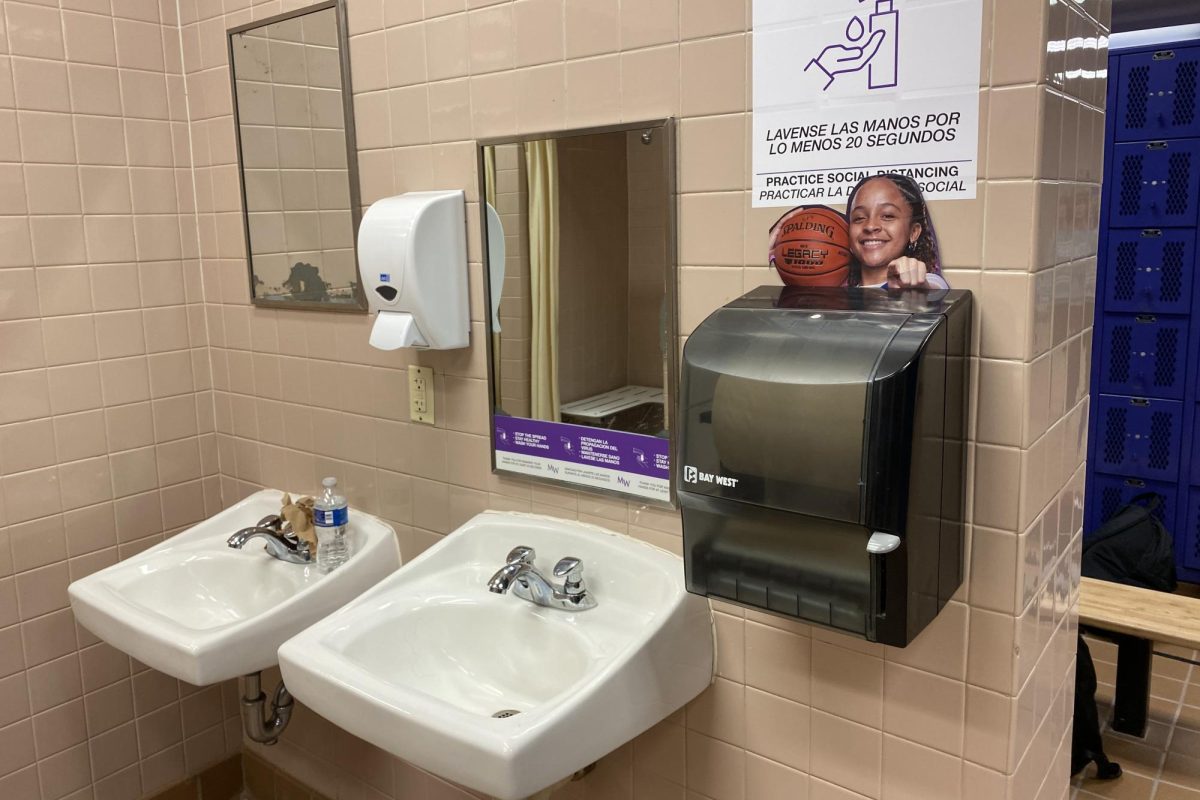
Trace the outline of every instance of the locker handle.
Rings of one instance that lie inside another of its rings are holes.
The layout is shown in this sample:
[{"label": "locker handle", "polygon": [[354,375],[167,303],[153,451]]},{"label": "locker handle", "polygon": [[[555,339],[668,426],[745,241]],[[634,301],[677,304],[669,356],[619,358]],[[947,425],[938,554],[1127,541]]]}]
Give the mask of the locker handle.
[{"label": "locker handle", "polygon": [[1157,322],[1157,317],[1155,315],[1145,314],[1140,314],[1135,317],[1136,322],[1143,324],[1149,324]]},{"label": "locker handle", "polygon": [[1141,232],[1141,236],[1145,238],[1160,238],[1163,234],[1161,229],[1143,229]]},{"label": "locker handle", "polygon": [[1124,484],[1128,487],[1133,488],[1145,488],[1146,485],[1144,481],[1138,479],[1134,479],[1130,478],[1124,480]]},{"label": "locker handle", "polygon": [[1155,61],[1169,60],[1175,58],[1175,51],[1171,50],[1161,50],[1155,52],[1151,58]]},{"label": "locker handle", "polygon": [[1150,406],[1151,402],[1149,399],[1143,398],[1130,398],[1129,403],[1132,405],[1143,407],[1147,407]]},{"label": "locker handle", "polygon": [[1146,150],[1164,150],[1169,147],[1168,142],[1164,141],[1154,141],[1146,143]]}]

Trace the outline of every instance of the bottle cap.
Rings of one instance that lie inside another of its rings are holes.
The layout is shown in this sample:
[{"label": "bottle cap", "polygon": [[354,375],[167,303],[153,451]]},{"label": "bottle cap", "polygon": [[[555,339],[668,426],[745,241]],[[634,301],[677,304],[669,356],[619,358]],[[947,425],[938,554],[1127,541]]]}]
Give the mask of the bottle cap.
[{"label": "bottle cap", "polygon": [[337,479],[334,477],[327,477],[322,480],[322,485],[327,488],[331,488],[337,485]]}]

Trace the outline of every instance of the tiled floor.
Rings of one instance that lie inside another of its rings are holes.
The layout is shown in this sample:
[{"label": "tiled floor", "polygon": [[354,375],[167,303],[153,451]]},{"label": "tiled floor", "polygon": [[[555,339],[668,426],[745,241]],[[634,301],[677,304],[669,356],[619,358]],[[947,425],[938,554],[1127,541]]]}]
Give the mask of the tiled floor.
[{"label": "tiled floor", "polygon": [[[1095,768],[1089,767],[1084,779],[1075,779],[1072,797],[1081,800],[1108,798],[1115,800],[1200,800],[1200,667],[1155,655],[1151,691],[1150,724],[1145,740],[1112,732],[1106,725],[1110,718],[1117,649],[1110,643],[1094,639],[1088,639],[1100,683],[1097,697],[1104,726],[1105,749],[1109,757],[1121,764],[1125,774],[1117,781],[1105,782],[1087,778]],[[1161,644],[1154,650],[1200,661],[1196,652]]]}]

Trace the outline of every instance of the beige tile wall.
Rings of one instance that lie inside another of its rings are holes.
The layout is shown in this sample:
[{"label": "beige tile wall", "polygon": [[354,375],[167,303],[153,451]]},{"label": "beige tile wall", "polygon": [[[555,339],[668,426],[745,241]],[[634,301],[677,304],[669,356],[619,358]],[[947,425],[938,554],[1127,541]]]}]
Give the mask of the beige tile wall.
[{"label": "beige tile wall", "polygon": [[[609,757],[586,780],[560,791],[563,798],[876,798],[1057,800],[1067,792],[1067,753],[1086,412],[1108,3],[987,0],[984,50],[979,198],[934,206],[952,284],[974,290],[979,302],[970,581],[935,624],[908,650],[893,650],[728,606],[719,606],[720,675],[711,690],[675,716]],[[349,0],[363,202],[409,190],[459,186],[468,192],[475,342],[482,342],[474,138],[673,116],[679,117],[682,333],[686,334],[712,308],[773,277],[763,265],[767,229],[780,211],[749,207],[750,3],[742,0],[444,0]],[[381,354],[366,347],[367,319],[256,311],[245,306],[238,238],[202,238],[224,498],[228,502],[262,483],[309,487],[326,470],[347,478],[352,501],[395,522],[408,557],[482,508],[532,510],[595,521],[678,549],[677,515],[565,490],[552,490],[488,473],[484,349],[442,354]],[[296,730],[265,756],[325,793],[403,798],[459,796],[450,788],[302,713]],[[193,124],[215,145],[197,167],[198,185],[214,175],[211,206],[200,206],[201,230],[232,231],[237,196],[214,190],[230,164],[225,76],[218,48],[208,43],[223,27],[280,7],[227,2],[223,19],[206,3],[184,13],[185,42],[199,38],[200,60],[186,60],[189,83],[210,113]],[[445,414],[434,429],[404,422],[403,369],[413,361],[436,366]],[[301,375],[288,389],[261,375]],[[315,378],[332,373],[340,392],[321,389]]]},{"label": "beige tile wall", "polygon": [[174,1],[74,0],[30,3],[4,0],[0,10],[0,798],[134,798],[175,782],[241,747],[231,687],[197,689],[147,669],[75,626],[66,595],[67,583],[138,551],[220,508],[215,440],[179,32]]},{"label": "beige tile wall", "polygon": [[[280,2],[181,0],[178,24],[188,103],[179,111],[178,63],[143,40],[175,29],[124,18],[145,11],[146,0],[61,0],[62,8],[4,0],[7,57],[0,56],[0,129],[0,174],[4,185],[20,180],[22,201],[0,191],[0,319],[25,325],[21,337],[1,336],[0,411],[0,431],[29,436],[41,446],[1,447],[0,465],[18,452],[18,469],[0,479],[0,603],[9,642],[23,641],[21,664],[1,647],[0,796],[23,796],[41,775],[46,796],[90,796],[87,782],[61,791],[63,775],[83,776],[84,754],[103,771],[135,741],[168,746],[95,784],[96,797],[126,796],[188,769],[189,722],[228,689],[194,695],[130,664],[71,625],[63,590],[67,578],[151,542],[187,519],[159,519],[169,509],[213,510],[215,473],[224,504],[263,484],[310,490],[324,473],[340,475],[354,504],[392,520],[408,558],[483,508],[530,510],[590,520],[678,550],[679,524],[675,513],[490,475],[474,138],[671,116],[680,117],[681,330],[686,334],[714,307],[773,277],[763,266],[767,229],[779,212],[749,207],[750,0],[348,0],[364,203],[402,191],[451,187],[467,190],[474,348],[422,355],[372,351],[363,317],[259,310],[248,305],[224,29],[281,10]],[[719,678],[703,697],[612,755],[559,797],[741,800],[877,798],[1055,800],[1064,797],[1085,434],[1108,1],[986,0],[979,200],[934,205],[952,284],[975,290],[979,303],[969,582],[933,626],[904,651],[722,605],[718,608]],[[280,745],[261,754],[330,797],[430,799],[463,795],[301,710]],[[407,424],[405,367],[414,361],[437,368],[440,417],[436,427]],[[111,485],[85,497],[100,523],[62,513],[71,465],[103,457]],[[91,335],[60,337],[68,349],[95,338],[81,361],[53,362],[47,324],[82,326]],[[49,455],[47,430],[21,427],[42,418],[92,449]],[[79,168],[79,199],[59,181],[29,180],[28,168],[75,170],[80,163],[118,171]],[[195,427],[163,410],[164,393],[196,400]],[[87,698],[124,738],[90,736]],[[166,113],[150,91],[122,91],[122,81],[158,81],[166,82]],[[158,326],[161,307],[183,309],[186,338]],[[69,267],[84,264],[89,294],[72,291]],[[177,343],[167,354],[139,351],[134,312],[141,314],[142,348]],[[151,168],[179,167],[174,195]],[[63,64],[73,44],[95,68]],[[184,463],[171,456],[190,441],[199,455]],[[106,675],[113,696],[93,691],[95,674]],[[176,279],[155,282],[160,262]],[[133,309],[118,304],[138,286]]]}]

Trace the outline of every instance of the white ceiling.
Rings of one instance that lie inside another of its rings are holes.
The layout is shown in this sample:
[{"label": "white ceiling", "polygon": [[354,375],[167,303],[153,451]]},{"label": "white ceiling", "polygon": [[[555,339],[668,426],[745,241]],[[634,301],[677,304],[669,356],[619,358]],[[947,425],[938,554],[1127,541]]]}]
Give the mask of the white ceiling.
[{"label": "white ceiling", "polygon": [[1112,32],[1118,32],[1177,25],[1200,23],[1200,0],[1112,0]]}]

